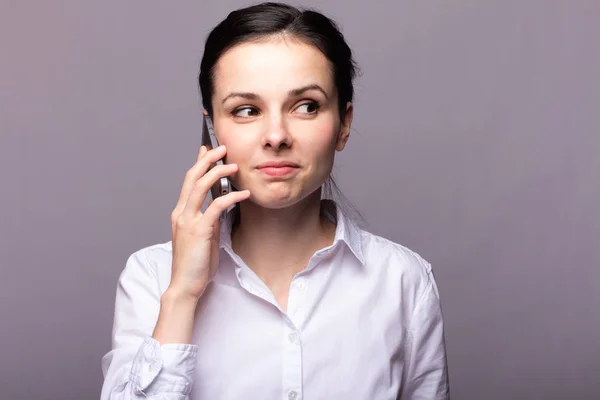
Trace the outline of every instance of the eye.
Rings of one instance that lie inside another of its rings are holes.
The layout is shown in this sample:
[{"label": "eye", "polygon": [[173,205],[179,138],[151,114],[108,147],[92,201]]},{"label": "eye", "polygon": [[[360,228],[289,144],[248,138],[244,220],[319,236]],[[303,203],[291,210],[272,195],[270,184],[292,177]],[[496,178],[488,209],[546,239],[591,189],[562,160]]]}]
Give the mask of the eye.
[{"label": "eye", "polygon": [[256,108],[248,106],[243,106],[245,107],[240,107],[235,109],[232,113],[233,116],[243,118],[247,118],[255,116],[259,114],[258,110]]},{"label": "eye", "polygon": [[311,101],[300,105],[296,110],[303,114],[316,114],[320,107],[319,103],[315,101]]}]

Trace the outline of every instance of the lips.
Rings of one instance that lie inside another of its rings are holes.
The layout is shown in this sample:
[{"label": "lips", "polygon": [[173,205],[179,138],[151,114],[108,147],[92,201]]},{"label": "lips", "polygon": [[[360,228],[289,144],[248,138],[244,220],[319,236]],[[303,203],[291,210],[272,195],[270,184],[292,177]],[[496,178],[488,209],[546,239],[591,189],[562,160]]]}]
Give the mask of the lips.
[{"label": "lips", "polygon": [[299,165],[295,163],[287,161],[273,161],[263,163],[257,166],[257,168],[260,172],[273,177],[284,177],[294,173],[299,169]]},{"label": "lips", "polygon": [[276,168],[291,167],[295,168],[299,167],[299,165],[295,163],[288,161],[273,161],[271,162],[266,162],[261,164],[257,166],[258,169],[267,168]]}]

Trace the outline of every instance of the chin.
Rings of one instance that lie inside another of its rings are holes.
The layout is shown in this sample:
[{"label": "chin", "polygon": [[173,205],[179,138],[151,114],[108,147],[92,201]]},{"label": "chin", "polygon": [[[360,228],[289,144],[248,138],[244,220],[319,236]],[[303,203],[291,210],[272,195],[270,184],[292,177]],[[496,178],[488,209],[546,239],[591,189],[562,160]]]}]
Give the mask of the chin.
[{"label": "chin", "polygon": [[305,193],[300,190],[294,190],[289,187],[263,187],[254,190],[250,189],[251,193],[249,200],[258,206],[269,209],[280,209],[292,206],[301,201],[308,196],[309,193]]},{"label": "chin", "polygon": [[275,196],[271,194],[253,195],[251,194],[249,201],[263,208],[270,209],[280,209],[288,207],[293,205],[297,203],[300,199],[295,196]]},{"label": "chin", "polygon": [[293,206],[302,201],[310,197],[321,187],[322,182],[318,180],[308,182],[300,179],[265,182],[261,180],[257,181],[248,179],[241,182],[238,181],[233,183],[241,183],[242,188],[250,190],[250,196],[248,200],[259,207],[267,209],[281,209]]}]

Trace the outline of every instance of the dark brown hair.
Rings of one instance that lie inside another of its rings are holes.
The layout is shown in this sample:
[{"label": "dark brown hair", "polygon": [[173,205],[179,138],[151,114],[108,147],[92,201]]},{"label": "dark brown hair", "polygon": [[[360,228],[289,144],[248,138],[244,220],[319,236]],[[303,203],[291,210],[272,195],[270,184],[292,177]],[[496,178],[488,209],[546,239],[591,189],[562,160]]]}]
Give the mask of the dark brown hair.
[{"label": "dark brown hair", "polygon": [[352,56],[351,50],[335,22],[319,12],[312,10],[302,10],[283,3],[266,2],[233,11],[211,31],[206,40],[204,52],[200,67],[199,84],[204,108],[212,115],[212,97],[214,89],[214,74],[215,66],[219,59],[226,51],[239,44],[258,40],[280,34],[287,35],[314,46],[323,53],[332,65],[333,77],[338,96],[340,116],[344,117],[347,102],[352,102],[354,94],[353,81],[356,75],[357,68]]}]

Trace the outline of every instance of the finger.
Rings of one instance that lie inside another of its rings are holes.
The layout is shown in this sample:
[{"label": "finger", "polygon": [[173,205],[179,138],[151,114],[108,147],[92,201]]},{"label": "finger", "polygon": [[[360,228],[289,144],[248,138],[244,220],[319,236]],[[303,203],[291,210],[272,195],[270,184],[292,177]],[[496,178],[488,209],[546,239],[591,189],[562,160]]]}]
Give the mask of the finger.
[{"label": "finger", "polygon": [[[182,193],[180,193],[180,197],[174,209],[171,214],[171,220],[172,236],[174,241],[176,234],[176,229],[175,222],[178,218],[182,211],[185,205],[182,201],[182,195],[184,195],[184,190],[182,187]],[[207,153],[208,149],[206,146],[202,145],[199,150],[196,165],[200,159]],[[185,179],[184,182],[185,185]]]},{"label": "finger", "polygon": [[204,147],[204,151],[201,150],[197,162],[187,171],[182,190],[180,200],[185,202],[193,189],[195,182],[203,176],[209,169],[211,165],[224,157],[226,153],[225,146],[220,146],[209,151],[205,146],[201,146]]},{"label": "finger", "polygon": [[237,164],[226,164],[222,165],[219,165],[207,172],[206,174],[196,181],[193,189],[186,203],[182,213],[190,216],[194,215],[200,211],[202,205],[205,200],[209,190],[219,179],[234,174],[238,169]]},{"label": "finger", "polygon": [[205,218],[213,223],[217,223],[222,212],[227,210],[230,207],[237,203],[245,200],[250,197],[250,190],[243,190],[241,191],[235,191],[223,196],[219,197],[211,203],[204,213],[203,218]]},{"label": "finger", "polygon": [[192,168],[187,171],[182,187],[176,208],[183,210],[191,193],[194,189],[197,180],[201,178],[208,170],[212,164],[217,162],[219,159],[223,158],[226,152],[225,146],[221,146],[208,151],[205,149],[204,154],[202,154]]},{"label": "finger", "polygon": [[[213,225],[213,237],[219,237],[220,228],[221,224],[221,220],[219,218]],[[211,206],[214,201],[214,199],[211,199],[208,204],[207,208]]]},{"label": "finger", "polygon": [[206,146],[202,145],[200,148],[199,153],[197,159],[198,160],[199,160],[206,154],[207,150],[208,150]]}]

